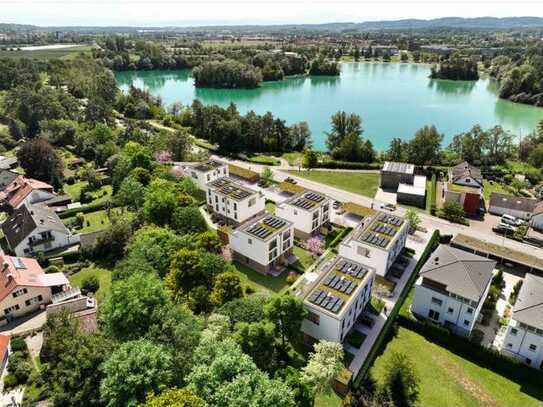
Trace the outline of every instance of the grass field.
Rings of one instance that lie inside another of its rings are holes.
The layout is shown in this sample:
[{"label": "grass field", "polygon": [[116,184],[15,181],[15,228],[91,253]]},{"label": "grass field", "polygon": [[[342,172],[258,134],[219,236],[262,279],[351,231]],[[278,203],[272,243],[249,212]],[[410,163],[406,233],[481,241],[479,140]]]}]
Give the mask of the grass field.
[{"label": "grass field", "polygon": [[370,197],[374,197],[378,188],[379,180],[379,173],[361,173],[353,172],[331,171],[287,171],[296,176],[304,178],[308,180],[325,184],[350,192]]},{"label": "grass field", "polygon": [[[112,194],[112,185],[105,185],[94,191],[92,191],[93,200],[86,204],[94,204],[98,203],[103,202],[110,199]],[[87,181],[81,181],[75,183],[71,185],[67,184],[64,184],[63,189],[66,194],[70,195],[73,201],[80,201],[81,190],[87,185]]]},{"label": "grass field", "polygon": [[309,251],[306,250],[296,245],[294,245],[293,250],[294,255],[299,259],[292,265],[295,267],[299,269],[306,270],[313,264],[315,260],[314,260]]},{"label": "grass field", "polygon": [[35,50],[31,51],[19,50],[10,51],[4,50],[0,50],[0,58],[32,58],[41,60],[54,59],[68,59],[75,58],[80,53],[90,53],[92,46],[88,45],[83,45],[75,47],[69,48]]},{"label": "grass field", "polygon": [[240,277],[242,284],[245,287],[249,286],[253,289],[255,293],[261,293],[270,294],[282,292],[288,288],[289,284],[286,282],[287,272],[283,272],[280,276],[276,277],[261,274],[246,266],[237,262],[232,262],[237,271],[237,273]]},{"label": "grass field", "polygon": [[279,163],[279,159],[278,161],[275,157],[264,155],[256,155],[248,158],[249,161],[257,164],[266,165],[278,165]]},{"label": "grass field", "polygon": [[[84,226],[76,231],[79,233],[87,233],[96,232],[104,229],[108,227],[111,223],[109,219],[105,210],[98,210],[100,211],[85,213],[84,216]],[[74,216],[63,220],[65,224],[70,222],[76,217]]]},{"label": "grass field", "polygon": [[285,159],[290,164],[288,165],[295,166],[300,164],[303,157],[303,153],[297,152],[293,152],[289,153],[284,153],[281,158]]},{"label": "grass field", "polygon": [[[385,372],[385,365],[392,352],[400,352],[409,355],[419,377],[419,405],[427,407],[445,407],[452,406],[474,407],[478,406],[485,407],[493,406],[498,407],[520,406],[524,407],[541,406],[541,401],[523,391],[522,386],[490,370],[481,367],[427,340],[421,335],[402,327],[398,330],[398,335],[387,346],[382,356],[377,359],[370,372],[378,382],[382,382]],[[424,357],[417,357],[412,350],[423,352]]]},{"label": "grass field", "polygon": [[72,285],[76,287],[81,287],[82,283],[88,278],[95,275],[98,279],[100,287],[96,294],[97,299],[99,303],[103,302],[106,299],[110,292],[111,286],[111,274],[110,270],[104,268],[94,267],[88,267],[73,275],[69,277],[69,280]]},{"label": "grass field", "polygon": [[485,180],[483,181],[484,193],[484,198],[486,203],[488,204],[489,202],[490,196],[492,192],[510,194],[506,189],[504,185],[494,182],[491,184],[489,180]]}]

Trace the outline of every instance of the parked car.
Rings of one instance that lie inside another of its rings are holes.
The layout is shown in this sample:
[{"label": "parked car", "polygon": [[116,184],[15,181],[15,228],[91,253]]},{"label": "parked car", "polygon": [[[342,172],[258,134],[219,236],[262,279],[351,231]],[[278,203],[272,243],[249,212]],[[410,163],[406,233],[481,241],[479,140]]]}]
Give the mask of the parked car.
[{"label": "parked car", "polygon": [[290,177],[287,177],[285,180],[285,182],[288,182],[293,184],[297,184],[297,181]]},{"label": "parked car", "polygon": [[380,208],[386,210],[391,211],[391,212],[396,210],[396,206],[392,204],[388,203],[380,205]]},{"label": "parked car", "polygon": [[492,229],[494,230],[493,231],[500,234],[513,234],[517,229],[516,227],[506,223],[501,223]]},{"label": "parked car", "polygon": [[333,208],[337,210],[338,209],[340,208],[342,204],[340,203],[342,202],[340,202],[336,200],[336,201],[333,202]]},{"label": "parked car", "polygon": [[525,222],[522,220],[507,214],[503,214],[501,217],[501,223],[506,224],[513,226],[520,226],[524,224]]}]

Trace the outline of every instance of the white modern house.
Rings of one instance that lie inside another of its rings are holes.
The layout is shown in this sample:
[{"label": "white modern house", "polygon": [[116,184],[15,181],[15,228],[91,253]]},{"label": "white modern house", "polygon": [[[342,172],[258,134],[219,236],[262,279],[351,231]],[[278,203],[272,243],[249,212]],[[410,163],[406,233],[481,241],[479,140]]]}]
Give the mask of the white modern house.
[{"label": "white modern house", "polygon": [[405,246],[409,230],[409,225],[403,218],[393,215],[378,211],[374,215],[363,220],[339,245],[339,254],[344,257],[369,266],[375,269],[376,274],[380,276],[385,277],[390,268],[402,251]]},{"label": "white modern house", "polygon": [[250,189],[226,177],[215,179],[206,185],[206,197],[208,209],[221,217],[229,223],[234,224],[239,224],[265,211],[265,197],[261,192]]},{"label": "white modern house", "polygon": [[229,170],[227,164],[217,160],[208,160],[208,161],[189,166],[187,169],[188,173],[201,190],[206,190],[206,185],[211,182],[219,178],[229,176]]},{"label": "white modern house", "polygon": [[489,290],[496,261],[444,245],[440,245],[430,257],[420,271],[418,280],[415,285],[415,292],[411,308],[411,312],[418,317],[440,324],[458,334],[468,336],[471,332],[479,317],[481,309]]},{"label": "white modern house", "polygon": [[308,313],[302,324],[302,331],[304,335],[304,339],[308,344],[320,340],[326,340],[341,343],[354,325],[358,317],[371,298],[371,292],[375,276],[375,269],[340,256],[334,258],[326,263],[316,272],[306,273],[304,284],[300,285],[300,291],[296,293],[303,299],[304,306]]},{"label": "white modern house", "polygon": [[538,369],[543,369],[543,278],[529,273],[527,273],[518,295],[502,346],[502,353],[514,357],[531,366]]},{"label": "white modern house", "polygon": [[16,209],[2,225],[2,229],[9,247],[17,256],[31,256],[43,251],[45,253],[53,250],[68,247],[80,243],[80,235],[74,235],[69,231],[55,212],[45,207],[37,205],[31,206],[24,205]]},{"label": "white modern house", "polygon": [[240,226],[230,233],[229,240],[234,259],[243,264],[261,273],[266,274],[270,272],[274,272],[277,266],[286,265],[292,252],[294,236],[294,227],[292,222],[273,215],[265,214]]},{"label": "white modern house", "polygon": [[311,191],[306,191],[297,194],[276,206],[276,215],[293,222],[296,236],[302,239],[306,239],[320,232],[321,228],[325,227],[329,224],[332,202],[330,198],[323,194]]}]

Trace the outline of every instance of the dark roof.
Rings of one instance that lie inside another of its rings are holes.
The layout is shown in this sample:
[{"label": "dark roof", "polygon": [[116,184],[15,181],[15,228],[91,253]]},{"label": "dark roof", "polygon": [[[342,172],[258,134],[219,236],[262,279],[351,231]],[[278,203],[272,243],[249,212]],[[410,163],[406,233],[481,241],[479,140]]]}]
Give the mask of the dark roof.
[{"label": "dark roof", "polygon": [[483,178],[480,169],[471,165],[467,162],[463,162],[455,166],[450,169],[451,177],[450,181],[454,183],[461,179],[466,177],[470,177],[474,179],[478,184],[483,185]]},{"label": "dark roof", "polygon": [[533,213],[534,217],[536,215],[542,214],[543,212],[543,201],[540,201],[535,207]]},{"label": "dark roof", "polygon": [[40,203],[43,204],[47,206],[56,206],[65,205],[72,202],[72,199],[70,195],[65,194],[63,195],[58,195],[43,202]]},{"label": "dark roof", "polygon": [[521,288],[519,292],[517,300],[513,309],[513,319],[520,322],[535,328],[543,329],[543,278],[527,272]]},{"label": "dark roof", "polygon": [[17,158],[13,157],[9,158],[5,158],[1,160],[0,161],[0,169],[9,169],[14,168],[17,166],[18,162]]},{"label": "dark roof", "polygon": [[444,245],[440,245],[423,266],[419,275],[446,286],[447,291],[451,292],[468,299],[478,302],[483,294],[492,277],[496,262],[486,258],[461,250]]},{"label": "dark roof", "polygon": [[34,206],[28,207],[24,205],[14,211],[10,217],[2,224],[2,230],[12,250],[17,246],[38,227],[48,230],[55,230],[68,235],[69,232],[56,213],[49,209],[38,206]]},{"label": "dark roof", "polygon": [[492,207],[506,208],[506,209],[522,211],[530,213],[534,211],[537,205],[538,201],[535,199],[528,198],[502,194],[494,192],[490,196],[489,206]]},{"label": "dark roof", "polygon": [[394,162],[386,161],[383,166],[382,171],[387,172],[399,173],[406,174],[414,174],[414,171],[415,165],[410,163]]},{"label": "dark roof", "polygon": [[0,169],[0,190],[3,190],[17,178],[20,174],[14,172],[7,169]]}]

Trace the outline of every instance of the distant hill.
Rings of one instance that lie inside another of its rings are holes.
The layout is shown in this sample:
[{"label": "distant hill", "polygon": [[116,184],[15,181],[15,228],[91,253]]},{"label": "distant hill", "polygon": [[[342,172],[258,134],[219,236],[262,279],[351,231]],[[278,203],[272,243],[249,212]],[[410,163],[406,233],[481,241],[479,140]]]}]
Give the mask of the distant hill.
[{"label": "distant hill", "polygon": [[40,27],[31,25],[15,24],[0,24],[0,32],[15,31],[27,31],[31,30],[42,31],[102,32],[117,32],[160,31],[193,32],[197,31],[243,33],[268,32],[272,33],[297,31],[314,32],[372,31],[387,30],[424,30],[447,29],[484,30],[538,29],[543,28],[543,18],[537,17],[509,17],[505,18],[485,17],[469,18],[451,17],[426,20],[420,19],[414,19],[371,21],[357,23],[353,22],[339,22],[319,24],[252,25],[217,25],[184,27],[173,24],[166,26],[147,27],[113,26],[108,27],[74,26]]}]

